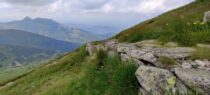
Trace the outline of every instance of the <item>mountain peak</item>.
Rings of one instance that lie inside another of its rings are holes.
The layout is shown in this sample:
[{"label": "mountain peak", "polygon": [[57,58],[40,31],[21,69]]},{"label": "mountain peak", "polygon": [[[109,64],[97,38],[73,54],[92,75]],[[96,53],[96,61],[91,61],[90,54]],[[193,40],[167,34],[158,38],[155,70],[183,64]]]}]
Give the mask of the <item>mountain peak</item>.
[{"label": "mountain peak", "polygon": [[24,18],[23,21],[28,21],[33,20],[28,16]]}]

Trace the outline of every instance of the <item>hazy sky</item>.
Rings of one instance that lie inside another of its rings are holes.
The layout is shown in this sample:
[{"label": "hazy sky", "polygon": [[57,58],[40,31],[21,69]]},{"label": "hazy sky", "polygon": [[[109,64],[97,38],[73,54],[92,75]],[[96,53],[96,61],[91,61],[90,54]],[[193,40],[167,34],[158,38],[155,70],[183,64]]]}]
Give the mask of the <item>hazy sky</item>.
[{"label": "hazy sky", "polygon": [[88,24],[86,23],[92,24],[125,25],[130,25],[135,24],[141,21],[159,14],[177,7],[182,6],[188,3],[194,1],[192,0],[0,0],[0,21],[2,22],[20,19],[24,18],[25,16],[29,16],[33,18],[38,17],[40,17],[51,18],[63,23],[81,23]]}]

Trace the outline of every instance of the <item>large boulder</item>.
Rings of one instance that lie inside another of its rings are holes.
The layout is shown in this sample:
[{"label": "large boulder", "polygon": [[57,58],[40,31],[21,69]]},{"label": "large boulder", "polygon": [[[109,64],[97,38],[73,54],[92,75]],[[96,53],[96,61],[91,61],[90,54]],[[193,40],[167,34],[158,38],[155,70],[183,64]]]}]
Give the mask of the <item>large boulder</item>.
[{"label": "large boulder", "polygon": [[191,66],[190,61],[183,61],[182,64],[182,68],[192,68],[192,64]]},{"label": "large boulder", "polygon": [[185,47],[177,47],[175,48],[164,48],[159,50],[155,52],[155,56],[163,56],[176,59],[184,59],[190,57],[192,52],[195,51],[193,48]]},{"label": "large boulder", "polygon": [[140,66],[137,71],[136,74],[138,80],[140,84],[146,91],[151,93],[152,94],[157,95],[161,95],[165,93],[167,91],[171,90],[175,92],[175,91],[179,91],[181,93],[185,93],[186,91],[186,87],[173,75],[174,74],[168,71],[168,70],[156,68],[155,67],[141,66]]},{"label": "large boulder", "polygon": [[131,50],[135,50],[139,47],[137,47],[131,44],[125,43],[121,43],[117,45],[117,52],[120,53],[127,53],[131,51]]},{"label": "large boulder", "polygon": [[117,51],[117,49],[118,41],[116,40],[109,40],[105,42],[105,46],[108,51]]},{"label": "large boulder", "polygon": [[146,48],[136,48],[138,47],[134,45],[126,46],[124,44],[123,48],[121,45],[121,48],[118,48],[118,51],[122,52],[120,53],[125,53],[129,56],[134,59],[143,60],[148,62],[153,63],[157,62],[157,58],[154,56],[153,51],[154,53],[154,48],[148,48],[150,47]]},{"label": "large boulder", "polygon": [[208,11],[204,13],[203,23],[204,22],[209,22],[210,20],[210,11]]},{"label": "large boulder", "polygon": [[175,71],[175,73],[179,78],[182,82],[191,88],[197,90],[202,93],[206,93],[206,94],[210,95],[210,72],[206,70],[198,69],[190,69],[180,68],[176,68]]}]

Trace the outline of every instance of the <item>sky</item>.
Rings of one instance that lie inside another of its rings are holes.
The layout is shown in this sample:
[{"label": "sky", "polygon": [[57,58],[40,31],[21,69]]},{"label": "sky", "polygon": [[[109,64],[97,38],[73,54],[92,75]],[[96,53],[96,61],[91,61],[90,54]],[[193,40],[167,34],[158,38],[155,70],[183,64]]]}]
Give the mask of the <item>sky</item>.
[{"label": "sky", "polygon": [[130,26],[138,23],[144,20],[161,14],[165,12],[192,2],[194,0],[0,0],[0,22],[4,22],[21,19],[27,16],[34,18],[38,17],[49,18],[53,19],[62,23],[83,24],[93,24],[98,25],[96,24],[115,26]]}]

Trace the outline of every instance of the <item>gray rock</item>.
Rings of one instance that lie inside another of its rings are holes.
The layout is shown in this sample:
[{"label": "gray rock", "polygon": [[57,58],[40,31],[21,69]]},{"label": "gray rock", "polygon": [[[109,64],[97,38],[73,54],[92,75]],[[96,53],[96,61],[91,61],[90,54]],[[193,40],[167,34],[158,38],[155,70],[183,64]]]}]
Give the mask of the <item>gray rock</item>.
[{"label": "gray rock", "polygon": [[136,74],[138,80],[141,85],[146,91],[152,93],[150,94],[158,95],[162,95],[165,91],[172,90],[173,90],[173,91],[180,88],[183,88],[179,90],[181,90],[186,87],[184,85],[180,85],[183,87],[175,87],[177,86],[181,86],[179,85],[181,84],[177,85],[177,78],[170,72],[168,70],[156,68],[154,67],[140,66],[137,71]]},{"label": "gray rock", "polygon": [[191,62],[185,61],[182,63],[182,68],[192,68],[192,65],[189,63]]},{"label": "gray rock", "polygon": [[138,95],[149,95],[149,93],[142,88],[139,88],[139,90]]},{"label": "gray rock", "polygon": [[180,68],[176,68],[175,71],[176,74],[183,83],[184,81],[184,84],[188,85],[190,88],[195,89],[203,93],[207,93],[210,94],[210,75],[209,71],[200,69],[188,69]]},{"label": "gray rock", "polygon": [[160,51],[155,52],[155,56],[163,56],[172,58],[177,59],[184,59],[188,57],[190,57],[192,52],[195,51],[193,48],[183,47],[178,47],[174,48],[167,48],[163,49]]},{"label": "gray rock", "polygon": [[200,67],[210,67],[210,62],[207,60],[202,61],[200,60],[195,60],[195,64],[199,66]]},{"label": "gray rock", "polygon": [[94,45],[93,47],[92,43],[87,43],[86,46],[86,52],[87,50],[89,54],[92,55],[94,51]]},{"label": "gray rock", "polygon": [[108,51],[116,51],[117,49],[118,41],[116,40],[107,40],[109,41],[105,42],[105,47],[106,47]]},{"label": "gray rock", "polygon": [[210,21],[210,11],[208,11],[204,13],[204,15],[203,22],[207,22]]},{"label": "gray rock", "polygon": [[127,44],[129,43],[125,44],[127,43],[121,43],[117,45],[117,52],[120,53],[126,53],[131,51],[129,50],[133,50],[137,49],[137,47],[131,44]]},{"label": "gray rock", "polygon": [[136,59],[143,60],[153,63],[157,61],[157,58],[153,55],[152,51],[153,53],[153,49],[151,48],[138,48],[138,49],[134,46],[130,46],[134,48],[130,49],[126,49],[124,50],[128,55],[129,56],[132,58]]},{"label": "gray rock", "polygon": [[143,54],[147,53],[139,49],[133,49],[135,50],[130,50],[128,53],[131,57],[136,58],[138,59],[139,57],[145,55]]},{"label": "gray rock", "polygon": [[138,67],[142,65],[144,65],[144,63],[137,59],[133,58],[132,58],[126,54],[121,54],[121,60],[124,61],[131,61]]},{"label": "gray rock", "polygon": [[139,59],[141,59],[149,62],[155,64],[157,62],[157,58],[152,54],[154,53],[148,53],[144,54],[144,55],[139,57]]},{"label": "gray rock", "polygon": [[120,54],[122,62],[123,61],[128,61],[132,59],[131,57],[126,54],[122,54],[124,53]]},{"label": "gray rock", "polygon": [[134,65],[135,63],[137,67],[142,66],[140,65],[145,65],[143,62],[137,59],[133,59]]},{"label": "gray rock", "polygon": [[195,60],[195,64],[199,66],[200,67],[205,67],[206,63],[200,60]]}]

